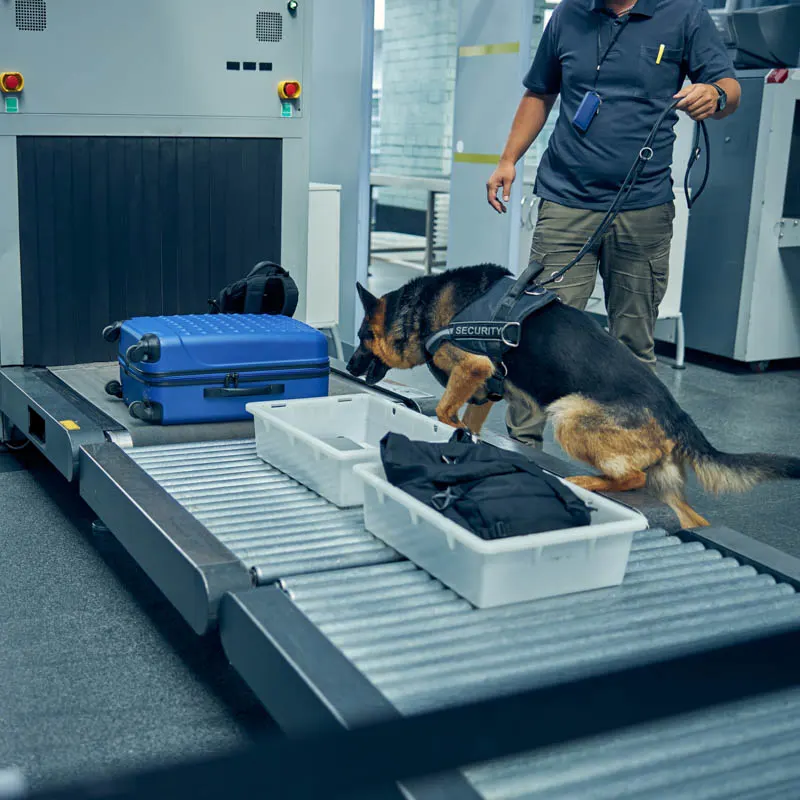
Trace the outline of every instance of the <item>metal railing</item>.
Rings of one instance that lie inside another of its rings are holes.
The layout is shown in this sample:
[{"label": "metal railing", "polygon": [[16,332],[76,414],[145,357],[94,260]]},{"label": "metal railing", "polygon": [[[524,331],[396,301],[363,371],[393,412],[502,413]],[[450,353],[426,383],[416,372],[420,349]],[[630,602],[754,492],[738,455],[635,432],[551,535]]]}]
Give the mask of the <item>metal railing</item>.
[{"label": "metal railing", "polygon": [[[422,268],[425,274],[431,274],[433,267],[441,265],[436,259],[436,252],[446,251],[446,244],[436,245],[436,198],[440,195],[450,195],[450,179],[446,177],[435,178],[377,173],[372,173],[370,177],[370,205],[372,209],[374,188],[379,187],[386,187],[416,191],[426,194],[425,228],[425,238]],[[418,252],[420,248],[402,245],[378,248],[373,245],[372,226],[370,224],[369,243],[369,255],[370,261],[374,253],[387,253]],[[419,269],[418,265],[403,261],[403,265]]]}]

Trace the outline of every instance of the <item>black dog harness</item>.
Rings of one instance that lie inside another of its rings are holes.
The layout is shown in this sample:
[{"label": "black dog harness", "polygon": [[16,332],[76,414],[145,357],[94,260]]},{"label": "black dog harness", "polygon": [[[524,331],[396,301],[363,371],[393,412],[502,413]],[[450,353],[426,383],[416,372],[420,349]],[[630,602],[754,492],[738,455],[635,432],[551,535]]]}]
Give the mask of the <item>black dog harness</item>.
[{"label": "black dog harness", "polygon": [[558,299],[555,293],[540,285],[529,285],[532,269],[535,265],[541,272],[541,266],[532,264],[519,279],[510,276],[500,279],[482,296],[455,315],[449,324],[429,337],[424,345],[430,356],[427,361],[430,370],[442,385],[446,386],[446,380],[434,368],[432,358],[443,343],[448,342],[467,352],[488,357],[495,366],[495,373],[486,383],[488,395],[486,400],[469,400],[471,404],[480,405],[488,401],[495,402],[503,398],[506,371],[503,359],[508,350],[520,346],[522,326],[527,318]]}]

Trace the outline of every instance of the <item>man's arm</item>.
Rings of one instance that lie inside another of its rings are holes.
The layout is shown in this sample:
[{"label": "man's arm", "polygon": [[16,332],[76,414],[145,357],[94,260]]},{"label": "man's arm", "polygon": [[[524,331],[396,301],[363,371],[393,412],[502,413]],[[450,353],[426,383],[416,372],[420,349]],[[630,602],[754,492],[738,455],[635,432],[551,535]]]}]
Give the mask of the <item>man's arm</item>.
[{"label": "man's arm", "polygon": [[[486,185],[489,204],[499,213],[506,213],[506,204],[509,200],[511,188],[516,176],[516,165],[542,130],[561,87],[561,65],[559,57],[558,32],[563,7],[558,4],[545,28],[532,64],[523,82],[526,91],[518,107],[506,145],[496,168]],[[500,201],[496,194],[502,185],[504,198]]]},{"label": "man's arm", "polygon": [[[503,214],[507,210],[504,203],[508,202],[512,184],[516,176],[516,164],[524,155],[543,128],[558,95],[542,95],[526,90],[515,115],[507,142],[497,167],[487,183],[488,201],[495,210]],[[497,194],[501,185],[503,189],[503,202],[498,199]]]},{"label": "man's arm", "polygon": [[[721,119],[735,112],[739,104],[741,96],[741,86],[735,78],[735,70],[729,54],[706,8],[698,3],[697,11],[691,20],[686,51],[687,74],[693,85],[685,87],[675,97],[682,98],[677,108],[685,112],[693,119],[698,121],[710,118]],[[719,95],[712,83],[717,83],[727,94],[726,108],[721,111],[717,110]]]}]

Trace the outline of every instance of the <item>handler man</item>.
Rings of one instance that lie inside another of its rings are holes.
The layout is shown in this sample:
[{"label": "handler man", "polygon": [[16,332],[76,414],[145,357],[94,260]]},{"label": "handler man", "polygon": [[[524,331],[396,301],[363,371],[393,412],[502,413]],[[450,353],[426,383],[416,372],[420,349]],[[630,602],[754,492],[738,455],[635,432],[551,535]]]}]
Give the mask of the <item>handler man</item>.
[{"label": "handler man", "polygon": [[[570,261],[598,226],[659,114],[674,97],[682,98],[678,107],[694,120],[728,117],[739,106],[740,90],[732,63],[711,18],[701,0],[562,0],[550,19],[524,83],[525,90],[500,162],[487,184],[488,201],[498,212],[505,213],[517,164],[540,133],[559,94],[561,99],[560,113],[539,167],[534,192],[540,199],[530,258],[543,264],[547,276]],[[615,222],[596,249],[574,266],[554,288],[564,302],[583,310],[594,288],[598,266],[604,283],[610,333],[627,345],[640,360],[654,368],[654,327],[667,285],[674,207],[671,173],[676,113],[666,119],[653,142],[653,153]],[[511,396],[506,421],[511,437],[530,444],[541,443],[544,424],[543,412]],[[687,75],[692,83],[681,89]]]}]

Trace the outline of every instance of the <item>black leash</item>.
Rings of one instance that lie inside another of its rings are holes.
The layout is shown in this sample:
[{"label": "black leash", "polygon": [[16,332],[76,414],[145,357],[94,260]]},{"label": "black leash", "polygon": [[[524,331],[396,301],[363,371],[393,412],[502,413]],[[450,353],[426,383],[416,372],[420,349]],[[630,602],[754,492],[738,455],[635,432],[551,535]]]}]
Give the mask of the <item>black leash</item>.
[{"label": "black leash", "polygon": [[[693,205],[703,192],[705,188],[710,174],[711,154],[710,144],[708,131],[705,121],[700,121],[695,126],[694,136],[692,150],[684,178],[684,192],[686,199],[688,209],[691,209]],[[705,152],[705,165],[703,177],[700,186],[692,198],[689,183],[692,169],[701,153]],[[704,144],[704,151],[700,146],[700,136],[702,132]]]},{"label": "black leash", "polygon": [[[502,295],[492,313],[486,306],[493,304],[492,291],[470,304],[455,316],[451,323],[427,338],[425,344],[426,363],[436,378],[442,383],[442,378],[434,368],[433,354],[444,340],[460,344],[461,348],[489,357],[495,366],[495,373],[487,382],[487,398],[494,401],[502,398],[506,373],[503,357],[506,350],[519,346],[519,334],[526,318],[558,298],[546,285],[561,282],[566,272],[593,250],[614,222],[636,183],[644,167],[654,157],[653,143],[661,125],[681,99],[675,99],[661,113],[649,133],[615,198],[594,233],[570,262],[544,280],[537,280],[545,266],[533,261]],[[684,180],[684,188],[687,204],[690,209],[705,189],[710,169],[709,138],[705,123],[701,120],[696,126],[692,148]],[[699,189],[692,199],[689,189],[690,174],[701,152],[700,137],[702,131],[706,155],[704,176]],[[507,338],[505,330],[514,325],[518,333],[516,342]]]},{"label": "black leash", "polygon": [[[504,306],[510,305],[526,290],[532,293],[542,292],[547,284],[560,282],[567,271],[592,251],[613,224],[635,185],[644,167],[654,154],[652,146],[659,129],[666,118],[681,100],[676,98],[662,111],[639,152],[612,204],[597,228],[578,253],[569,263],[544,280],[536,282],[530,290],[526,288],[543,272],[544,266],[534,261],[521,274],[507,296],[509,303],[503,302]],[[710,171],[710,150],[708,132],[704,121],[699,121],[696,125],[692,150],[684,180],[684,190],[688,208],[692,207],[705,189]],[[706,156],[704,176],[699,189],[692,198],[689,188],[689,181],[692,170],[702,151],[699,145],[701,131],[703,136]]]}]

